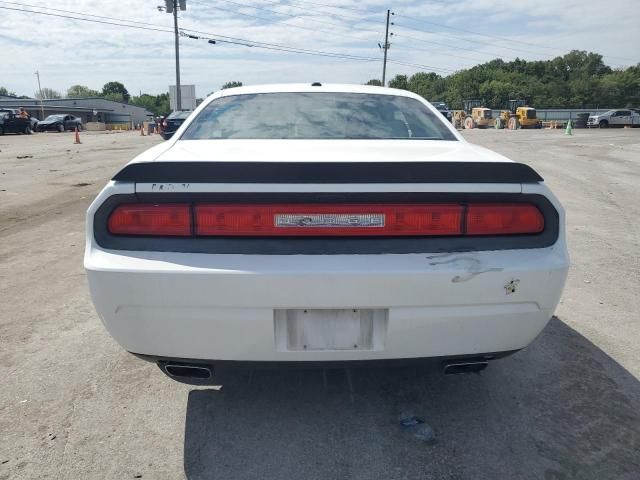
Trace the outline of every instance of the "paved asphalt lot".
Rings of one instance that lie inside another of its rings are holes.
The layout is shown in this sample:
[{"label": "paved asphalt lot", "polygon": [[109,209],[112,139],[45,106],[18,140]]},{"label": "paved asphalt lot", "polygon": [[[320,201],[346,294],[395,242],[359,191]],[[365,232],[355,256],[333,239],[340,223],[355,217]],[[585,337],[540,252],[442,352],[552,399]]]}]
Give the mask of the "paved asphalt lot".
[{"label": "paved asphalt lot", "polygon": [[[196,389],[167,380],[156,367],[124,353],[105,332],[90,303],[83,269],[84,209],[112,174],[135,154],[160,141],[159,137],[141,137],[132,133],[82,134],[83,145],[72,145],[72,133],[0,137],[0,478],[103,479],[450,479],[639,479],[640,467],[640,129],[580,131],[567,138],[559,131],[469,131],[465,137],[537,168],[567,208],[572,266],[563,300],[550,324],[528,349],[491,365],[482,375],[443,377],[433,368],[327,370],[314,370],[220,372],[221,389]],[[419,416],[435,431],[435,442],[424,442],[397,424],[402,411]]]}]

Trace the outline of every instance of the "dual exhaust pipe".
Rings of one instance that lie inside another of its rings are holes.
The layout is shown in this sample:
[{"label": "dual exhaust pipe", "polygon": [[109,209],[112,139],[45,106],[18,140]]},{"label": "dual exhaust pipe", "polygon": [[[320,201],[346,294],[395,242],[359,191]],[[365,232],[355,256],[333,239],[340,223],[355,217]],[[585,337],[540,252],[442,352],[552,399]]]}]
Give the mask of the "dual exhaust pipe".
[{"label": "dual exhaust pipe", "polygon": [[[177,380],[190,381],[203,381],[210,380],[213,376],[213,368],[205,364],[194,364],[179,362],[166,362],[159,365],[160,367],[168,376]],[[488,367],[488,359],[471,359],[445,360],[443,363],[443,373],[447,375],[475,373],[478,373]]]},{"label": "dual exhaust pipe", "polygon": [[458,360],[445,360],[443,363],[443,373],[447,375],[461,374],[478,373],[488,367],[488,360],[484,359],[460,359]]},{"label": "dual exhaust pipe", "polygon": [[159,365],[160,367],[168,376],[177,380],[183,380],[188,381],[193,380],[198,381],[202,381],[211,379],[213,375],[213,370],[210,366],[202,364],[196,364],[167,362]]}]

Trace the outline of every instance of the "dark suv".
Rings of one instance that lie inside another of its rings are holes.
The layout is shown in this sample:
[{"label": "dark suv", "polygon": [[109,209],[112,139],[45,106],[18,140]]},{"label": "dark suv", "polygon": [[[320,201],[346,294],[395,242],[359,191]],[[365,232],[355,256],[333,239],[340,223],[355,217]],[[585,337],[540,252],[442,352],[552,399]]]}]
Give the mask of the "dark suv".
[{"label": "dark suv", "polygon": [[162,123],[161,135],[163,139],[167,140],[172,137],[175,132],[184,122],[193,111],[175,111],[170,114]]},{"label": "dark suv", "polygon": [[7,133],[19,133],[30,134],[33,132],[30,118],[23,118],[11,111],[5,110],[0,110],[0,135]]},{"label": "dark suv", "polygon": [[452,122],[452,115],[448,108],[447,104],[444,102],[432,102],[432,105],[450,122]]}]

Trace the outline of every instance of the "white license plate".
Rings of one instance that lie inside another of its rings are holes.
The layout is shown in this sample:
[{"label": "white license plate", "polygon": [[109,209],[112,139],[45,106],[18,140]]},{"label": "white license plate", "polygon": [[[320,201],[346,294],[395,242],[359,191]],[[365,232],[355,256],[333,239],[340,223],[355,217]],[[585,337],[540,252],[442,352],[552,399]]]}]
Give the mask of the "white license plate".
[{"label": "white license plate", "polygon": [[373,350],[377,345],[377,340],[380,336],[385,316],[385,310],[361,309],[289,309],[275,311],[276,329],[276,339],[279,350],[298,351],[343,350]]}]

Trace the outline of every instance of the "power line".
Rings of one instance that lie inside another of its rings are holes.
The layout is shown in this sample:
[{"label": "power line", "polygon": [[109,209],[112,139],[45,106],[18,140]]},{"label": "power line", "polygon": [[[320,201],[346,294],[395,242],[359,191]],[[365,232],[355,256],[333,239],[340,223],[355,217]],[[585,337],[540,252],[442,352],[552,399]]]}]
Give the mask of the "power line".
[{"label": "power line", "polygon": [[[438,32],[415,28],[404,25],[400,25],[396,24],[395,26],[409,30],[438,35],[444,35],[459,40],[463,40],[472,43],[489,46],[491,47],[505,49],[518,52],[529,53],[541,56],[551,56],[550,54],[546,53],[533,52],[533,51],[520,48],[515,48],[500,44],[483,42],[475,40],[469,40],[459,36]],[[453,45],[439,44],[444,45],[450,48],[473,51],[477,51],[477,50],[461,47],[451,46]],[[412,38],[415,40],[420,40],[422,39],[407,36],[407,38]]]},{"label": "power line", "polygon": [[[436,52],[441,55],[454,58],[473,61],[474,62],[484,62],[487,60],[481,60],[477,58],[469,57],[465,56],[441,52]],[[411,44],[405,43],[401,43],[401,45],[405,45],[409,49],[415,51],[430,53],[433,55],[434,53],[433,49],[419,48]],[[401,41],[406,38],[412,39],[412,37],[407,37],[403,35],[393,34],[396,39],[395,43],[398,43],[397,39],[399,38]],[[497,56],[500,58],[510,58],[512,57]],[[485,56],[491,57],[491,55],[486,52]],[[424,43],[432,43],[430,42],[424,41]],[[481,52],[476,52],[479,54],[484,54]]]},{"label": "power line", "polygon": [[[173,33],[173,30],[166,30],[164,26],[156,25],[155,26],[159,28],[152,28],[148,26],[142,26],[119,23],[113,21],[109,21],[90,18],[83,18],[47,12],[28,10],[2,6],[0,4],[0,9],[16,11],[26,13],[40,14],[54,17],[84,21],[95,23],[126,27],[130,28],[153,31]],[[77,12],[67,12],[76,15],[91,15]],[[129,22],[128,20],[118,19],[111,19],[121,22]],[[100,16],[99,18],[110,18],[108,17]],[[47,8],[45,7],[35,7],[38,8]],[[143,22],[134,22],[138,24]],[[8,2],[0,2],[3,3],[10,3]],[[144,24],[147,25],[152,25],[154,24]]]},{"label": "power line", "polygon": [[403,15],[397,15],[407,19],[416,23],[423,23],[441,27],[442,28],[459,31],[476,35],[492,38],[498,39],[504,41],[512,42],[542,48],[550,49],[554,49],[558,50],[558,47],[548,47],[537,44],[511,39],[510,38],[496,35],[483,33],[460,28],[448,26],[448,25],[435,22],[429,21],[422,19],[418,20],[414,17],[407,16]]},{"label": "power line", "polygon": [[[497,39],[505,42],[516,43],[543,49],[559,51],[566,53],[565,49],[558,47],[552,47],[514,39],[497,35],[478,32],[461,28],[448,26],[448,25],[421,19],[419,20],[414,17],[412,17],[405,15],[397,15],[400,17],[405,18],[415,23],[421,23],[428,24],[451,30],[458,31],[480,36]],[[629,58],[611,55],[607,55],[608,57],[622,59],[630,61],[636,61]],[[534,53],[537,55],[544,55],[551,56],[551,54],[546,54]]]},{"label": "power line", "polygon": [[[110,20],[112,21],[132,23],[139,25],[143,25],[156,28],[149,28],[149,30],[164,31],[157,28],[172,28],[171,27],[160,25],[153,23],[141,22],[134,20],[130,20],[122,18],[106,17],[103,15],[95,15],[91,13],[77,12],[69,10],[63,10],[59,8],[43,7],[39,5],[34,5],[26,3],[20,3],[0,1],[2,3],[24,7],[36,8],[71,14],[74,15],[84,15],[84,16]],[[19,10],[15,8],[0,6],[0,8],[3,8],[7,10],[11,10],[22,11],[32,13],[40,13],[44,15],[57,16],[64,18],[69,18],[62,15],[55,15],[51,13],[47,14],[46,12],[33,12],[29,10]],[[98,23],[105,23],[108,25],[117,25],[109,22],[95,22]],[[116,24],[120,26],[132,26],[130,25],[124,25]]]},{"label": "power line", "polygon": [[[200,40],[211,40],[220,41],[219,38],[223,38],[222,42],[229,43],[239,44],[243,46],[269,49],[283,51],[287,51],[293,53],[302,53],[311,55],[315,55],[364,61],[379,61],[379,59],[374,57],[370,57],[317,50],[286,46],[281,44],[274,44],[262,42],[256,42],[236,37],[217,35],[212,33],[189,29],[183,29],[189,38]],[[435,71],[436,70],[446,72],[454,72],[454,70],[427,65],[387,59],[388,63],[392,63],[426,69]],[[189,31],[203,36],[188,34]]]},{"label": "power line", "polygon": [[[214,40],[221,43],[235,44],[241,46],[250,47],[283,52],[352,60],[370,62],[379,60],[378,58],[355,55],[338,52],[298,48],[285,45],[262,42],[236,37],[221,35],[210,32],[204,32],[187,28],[181,28],[182,31],[192,38],[197,35],[189,35],[188,32],[192,32],[196,34],[202,34],[210,37],[205,40]],[[85,15],[84,13],[67,11],[73,15],[66,15],[55,13],[9,7],[0,5],[0,9],[40,15],[43,15],[79,21],[125,27],[173,34],[173,30],[165,29],[162,26],[154,25],[161,28],[154,28],[150,26],[155,24],[137,25],[131,25],[120,22],[125,20],[102,16],[98,19],[92,18],[83,18],[76,15]],[[445,71],[453,71],[432,66],[398,61],[388,61],[391,63],[432,70]]]},{"label": "power line", "polygon": [[[334,5],[317,2],[314,2],[306,0],[296,0],[290,3],[297,3],[308,4],[318,6],[335,9],[339,9],[372,15],[379,15],[380,12],[373,13],[366,9],[357,8],[351,7],[347,7],[339,5]],[[287,5],[286,3],[281,5]]]},{"label": "power line", "polygon": [[379,12],[372,12],[365,10],[355,10],[340,6],[327,6],[320,4],[300,0],[296,0],[285,4],[278,2],[268,2],[270,3],[285,6],[313,11],[337,17],[350,18],[369,23],[380,25],[384,25],[384,22],[377,20],[368,20],[364,19],[360,16],[348,15],[343,13],[327,12],[319,9],[306,6],[299,6],[302,4],[318,5],[335,9],[345,9],[364,14],[368,16],[379,16]]},{"label": "power line", "polygon": [[[507,59],[513,59],[516,57],[509,57],[504,55],[487,52],[482,52],[471,48],[459,47],[431,41],[408,35],[401,33],[399,34],[395,33],[394,36],[409,39],[423,43],[436,45],[437,46],[441,46],[457,50],[469,51],[470,52],[482,55],[487,56],[499,57]],[[449,54],[443,53],[443,55],[456,56]],[[421,50],[412,46],[411,48],[417,50]],[[470,59],[470,57],[457,57],[460,58],[465,58]],[[480,61],[479,59],[471,59],[476,61]]]},{"label": "power line", "polygon": [[[241,3],[230,0],[220,0],[220,1],[242,7],[265,11],[277,15],[298,19],[302,18],[306,21],[344,28],[345,25],[333,22],[329,22],[308,17],[308,16],[299,15],[282,12],[250,4]],[[202,1],[194,0],[190,0],[194,3],[205,6],[212,9],[217,9],[220,8]],[[358,28],[357,30],[378,35],[379,35],[379,32]],[[269,4],[275,4],[270,2]],[[262,18],[261,16],[256,18]],[[314,29],[316,31],[320,30]]]},{"label": "power line", "polygon": [[[300,25],[295,25],[284,23],[280,23],[278,24],[284,27],[295,28],[315,32],[320,32],[330,34],[334,36],[347,37],[354,38],[360,41],[363,41],[363,39],[354,35],[344,34],[339,34],[333,31],[320,29],[311,27],[307,27]],[[239,15],[262,20],[268,21],[273,23],[273,19],[262,16],[245,13],[217,6],[211,6],[204,4],[201,2],[194,1],[194,3],[205,5],[213,10],[217,10],[231,13],[235,15]],[[220,0],[231,4],[241,5],[237,3],[225,0]],[[251,9],[255,7],[247,7]]]}]

